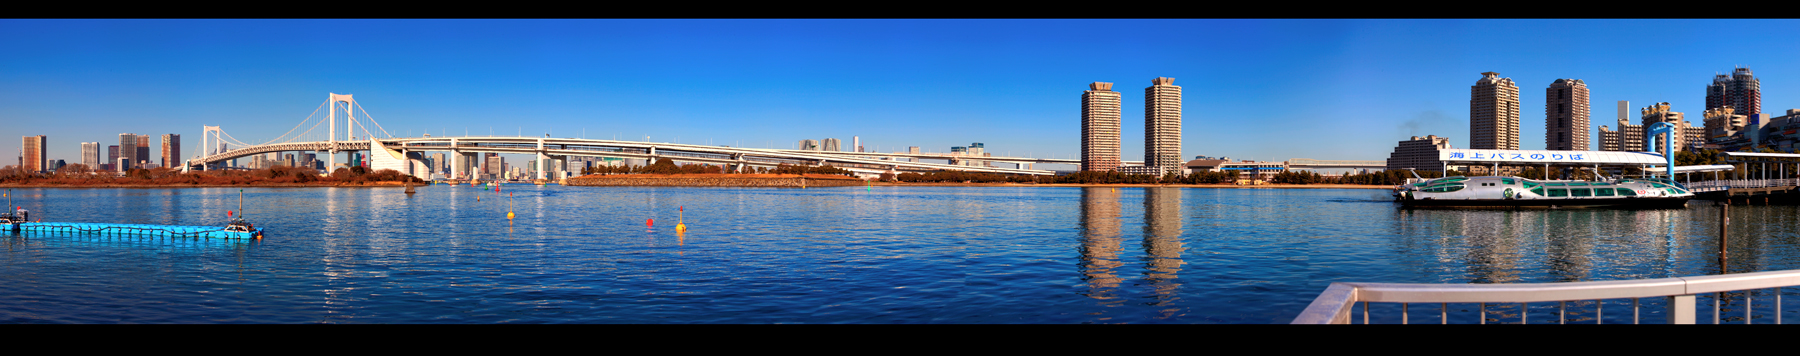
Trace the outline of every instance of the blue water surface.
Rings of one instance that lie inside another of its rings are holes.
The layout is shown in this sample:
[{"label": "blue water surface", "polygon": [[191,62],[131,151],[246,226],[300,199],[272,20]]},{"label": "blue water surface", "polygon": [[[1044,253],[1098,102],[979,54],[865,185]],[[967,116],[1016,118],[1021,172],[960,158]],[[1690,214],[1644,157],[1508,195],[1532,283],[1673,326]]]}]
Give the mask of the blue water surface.
[{"label": "blue water surface", "polygon": [[[410,197],[397,188],[245,188],[240,211],[238,188],[140,189],[11,189],[9,197],[45,221],[196,225],[223,225],[228,210],[245,214],[268,234],[260,241],[27,235],[0,237],[0,323],[1258,323],[1288,323],[1331,282],[1522,283],[1658,278],[1718,273],[1718,208],[1697,201],[1684,210],[1401,210],[1382,190],[1013,187],[643,188],[507,185],[503,191],[439,185],[421,188]],[[1797,269],[1796,207],[1732,207],[1730,269],[1740,271]],[[1630,319],[1629,299],[1605,305],[1606,323]],[[1412,322],[1438,322],[1439,305],[1411,307]],[[1451,322],[1477,322],[1477,307],[1449,305]],[[1556,320],[1558,304],[1529,306],[1531,321]],[[1489,322],[1510,322],[1520,307],[1491,306]],[[1376,322],[1398,322],[1399,306],[1377,312]],[[1592,322],[1592,312],[1579,311],[1574,318]]]}]

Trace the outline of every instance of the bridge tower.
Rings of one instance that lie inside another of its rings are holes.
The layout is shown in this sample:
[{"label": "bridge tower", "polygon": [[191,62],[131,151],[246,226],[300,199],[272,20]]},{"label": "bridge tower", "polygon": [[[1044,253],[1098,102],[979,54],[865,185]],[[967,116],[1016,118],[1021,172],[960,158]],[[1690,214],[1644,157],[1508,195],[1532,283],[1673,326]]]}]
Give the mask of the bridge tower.
[{"label": "bridge tower", "polygon": [[[224,141],[221,135],[222,131],[219,126],[203,126],[203,133],[201,142],[200,157],[207,157],[213,155],[222,153],[218,145]],[[183,172],[189,171],[188,165],[184,163]],[[206,162],[201,162],[202,170],[206,170]]]},{"label": "bridge tower", "polygon": [[344,103],[343,107],[346,114],[347,130],[347,136],[346,141],[355,141],[354,132],[353,108],[355,104],[352,94],[341,94],[329,93],[328,102],[331,106],[328,115],[329,124],[328,141],[328,155],[330,159],[325,171],[329,172],[335,168],[336,164],[336,155],[339,151],[339,146],[335,135],[336,131],[335,127],[336,121],[335,115],[338,109],[338,103]]}]

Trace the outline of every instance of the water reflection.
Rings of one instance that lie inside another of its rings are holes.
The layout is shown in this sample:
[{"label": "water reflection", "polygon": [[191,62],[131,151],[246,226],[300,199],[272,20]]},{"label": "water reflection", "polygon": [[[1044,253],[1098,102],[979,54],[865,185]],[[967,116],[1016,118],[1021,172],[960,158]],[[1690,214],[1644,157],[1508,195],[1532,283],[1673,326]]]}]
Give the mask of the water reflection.
[{"label": "water reflection", "polygon": [[1081,192],[1081,220],[1080,227],[1081,245],[1079,266],[1090,288],[1085,295],[1093,299],[1108,300],[1118,298],[1114,294],[1121,281],[1115,270],[1120,267],[1119,254],[1121,250],[1119,193],[1116,188],[1084,187]]},{"label": "water reflection", "polygon": [[1177,299],[1176,292],[1180,286],[1177,274],[1184,263],[1182,256],[1184,249],[1181,239],[1183,222],[1181,211],[1183,190],[1179,188],[1145,188],[1144,209],[1145,220],[1143,246],[1145,253],[1146,270],[1145,279],[1157,299],[1154,305],[1167,305]]}]

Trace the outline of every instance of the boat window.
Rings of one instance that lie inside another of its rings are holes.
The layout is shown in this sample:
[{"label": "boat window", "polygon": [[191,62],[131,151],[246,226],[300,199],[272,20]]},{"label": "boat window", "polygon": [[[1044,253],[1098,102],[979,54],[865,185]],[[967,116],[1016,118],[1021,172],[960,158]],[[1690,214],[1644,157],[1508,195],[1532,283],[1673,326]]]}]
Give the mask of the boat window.
[{"label": "boat window", "polygon": [[1528,189],[1540,187],[1541,183],[1536,182],[1528,180],[1524,182],[1524,186]]},{"label": "boat window", "polygon": [[1546,183],[1543,185],[1556,187],[1559,186],[1565,186],[1565,183]]},{"label": "boat window", "polygon": [[1540,187],[1531,188],[1530,191],[1535,194],[1539,196],[1543,196],[1545,195],[1544,188],[1540,186]]},{"label": "boat window", "polygon": [[1440,193],[1447,192],[1451,192],[1458,191],[1464,188],[1466,186],[1459,184],[1450,184],[1452,185],[1435,186],[1424,190],[1427,192]]},{"label": "boat window", "polygon": [[1568,189],[1563,189],[1557,188],[1559,189],[1548,189],[1549,197],[1568,197]]},{"label": "boat window", "polygon": [[1616,190],[1619,196],[1636,196],[1635,192],[1631,189],[1617,188]]},{"label": "boat window", "polygon": [[1578,189],[1571,189],[1571,196],[1576,197],[1587,197],[1592,196],[1591,189],[1585,188]]},{"label": "boat window", "polygon": [[1516,184],[1516,180],[1509,178],[1503,178],[1501,183],[1508,185],[1512,185]]},{"label": "boat window", "polygon": [[1615,190],[1611,188],[1599,188],[1594,190],[1594,196],[1615,196]]},{"label": "boat window", "polygon": [[1652,182],[1651,185],[1657,188],[1669,188],[1669,186],[1661,183],[1656,183]]},{"label": "boat window", "polygon": [[1674,188],[1667,188],[1666,191],[1667,192],[1672,195],[1678,195],[1683,194],[1678,190]]}]

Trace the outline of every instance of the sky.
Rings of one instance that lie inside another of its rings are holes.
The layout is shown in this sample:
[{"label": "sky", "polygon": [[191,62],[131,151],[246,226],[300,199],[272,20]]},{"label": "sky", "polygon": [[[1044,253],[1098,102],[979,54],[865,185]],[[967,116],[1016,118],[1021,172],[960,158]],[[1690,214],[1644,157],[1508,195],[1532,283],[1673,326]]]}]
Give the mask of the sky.
[{"label": "sky", "polygon": [[253,143],[274,139],[303,122],[333,93],[352,94],[368,114],[393,136],[480,135],[577,137],[792,149],[801,139],[860,138],[868,149],[892,153],[913,145],[932,153],[981,141],[994,155],[1079,158],[1082,92],[1093,82],[1111,82],[1122,97],[1123,159],[1143,158],[1144,90],[1156,77],[1171,77],[1183,90],[1182,154],[1188,158],[1199,155],[1278,161],[1292,158],[1385,160],[1400,140],[1427,135],[1448,136],[1453,147],[1469,148],[1469,88],[1487,71],[1497,72],[1520,86],[1522,149],[1544,149],[1545,89],[1558,78],[1582,79],[1590,89],[1591,125],[1616,126],[1616,101],[1629,100],[1634,125],[1640,108],[1665,101],[1698,126],[1711,76],[1748,66],[1762,82],[1763,111],[1778,115],[1798,107],[1800,20],[1271,20],[0,20],[0,103],[0,150],[18,153],[24,135],[48,135],[49,158],[79,163],[80,142],[117,143],[119,133],[182,135],[184,156],[197,153],[203,126],[219,126],[234,138]]}]

